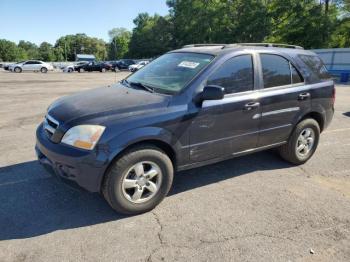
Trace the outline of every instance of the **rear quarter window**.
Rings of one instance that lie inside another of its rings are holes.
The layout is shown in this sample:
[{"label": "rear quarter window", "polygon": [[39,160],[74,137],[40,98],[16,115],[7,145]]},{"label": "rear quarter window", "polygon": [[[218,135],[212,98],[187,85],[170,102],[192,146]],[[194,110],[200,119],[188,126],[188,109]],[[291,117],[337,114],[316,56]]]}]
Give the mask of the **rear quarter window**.
[{"label": "rear quarter window", "polygon": [[314,74],[320,79],[322,80],[326,80],[331,79],[331,77],[322,61],[318,56],[312,55],[299,55],[299,57],[308,67],[312,72]]}]

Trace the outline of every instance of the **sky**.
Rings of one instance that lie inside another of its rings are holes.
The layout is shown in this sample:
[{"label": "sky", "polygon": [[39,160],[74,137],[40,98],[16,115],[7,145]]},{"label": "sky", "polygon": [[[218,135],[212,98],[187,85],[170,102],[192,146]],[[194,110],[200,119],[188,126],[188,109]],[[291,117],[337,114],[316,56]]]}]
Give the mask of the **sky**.
[{"label": "sky", "polygon": [[166,5],[166,0],[70,0],[14,0],[10,1],[0,0],[0,12],[1,16],[0,31],[0,39],[6,39],[17,43],[21,40],[30,41],[39,44],[44,41],[54,44],[59,37],[69,34],[84,33],[92,37],[97,37],[108,41],[108,31],[115,27],[124,27],[130,30],[134,27],[133,20],[140,12],[147,12],[152,15],[156,13],[160,15],[164,15],[168,13],[168,8]]}]

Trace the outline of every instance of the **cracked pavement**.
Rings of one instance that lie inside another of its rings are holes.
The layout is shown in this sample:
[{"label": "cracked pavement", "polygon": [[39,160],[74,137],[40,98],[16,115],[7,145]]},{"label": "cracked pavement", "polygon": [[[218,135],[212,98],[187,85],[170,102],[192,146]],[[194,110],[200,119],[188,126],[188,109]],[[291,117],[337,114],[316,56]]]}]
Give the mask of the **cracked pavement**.
[{"label": "cracked pavement", "polygon": [[332,125],[322,134],[318,150],[309,162],[301,166],[293,166],[282,161],[274,151],[263,152],[176,174],[172,190],[167,198],[153,211],[137,216],[122,216],[114,212],[99,195],[69,188],[50,177],[37,163],[34,150],[35,138],[35,129],[42,119],[49,104],[59,97],[81,90],[110,84],[124,77],[128,72],[71,74],[55,73],[42,74],[34,73],[16,74],[0,71],[0,177],[0,261],[224,261],[350,261],[350,86],[337,86],[336,111]]}]

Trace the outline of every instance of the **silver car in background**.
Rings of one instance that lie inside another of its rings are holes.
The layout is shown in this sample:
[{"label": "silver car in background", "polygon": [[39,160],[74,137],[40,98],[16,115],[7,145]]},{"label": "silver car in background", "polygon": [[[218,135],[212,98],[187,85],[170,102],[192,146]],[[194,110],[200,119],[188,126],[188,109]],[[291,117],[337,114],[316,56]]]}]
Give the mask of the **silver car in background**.
[{"label": "silver car in background", "polygon": [[38,60],[29,60],[27,61],[26,61],[10,65],[9,68],[9,70],[13,72],[20,73],[23,71],[33,71],[37,72],[46,73],[49,71],[51,71],[54,69],[52,65],[48,63]]},{"label": "silver car in background", "polygon": [[143,61],[140,61],[135,64],[133,64],[128,67],[129,71],[134,72],[135,72],[141,68],[149,63],[149,61],[145,61],[147,60]]}]

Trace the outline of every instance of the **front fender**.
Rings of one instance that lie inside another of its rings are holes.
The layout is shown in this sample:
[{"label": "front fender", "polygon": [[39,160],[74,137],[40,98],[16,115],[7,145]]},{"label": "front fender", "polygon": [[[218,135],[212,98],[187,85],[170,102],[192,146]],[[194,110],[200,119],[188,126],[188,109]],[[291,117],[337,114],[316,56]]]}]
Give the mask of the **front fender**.
[{"label": "front fender", "polygon": [[176,154],[181,147],[180,143],[170,131],[163,128],[157,127],[142,127],[126,131],[114,137],[107,142],[108,146],[109,154],[109,160],[110,162],[122,151],[131,145],[145,141],[152,140],[156,140],[165,143],[171,147]]}]

